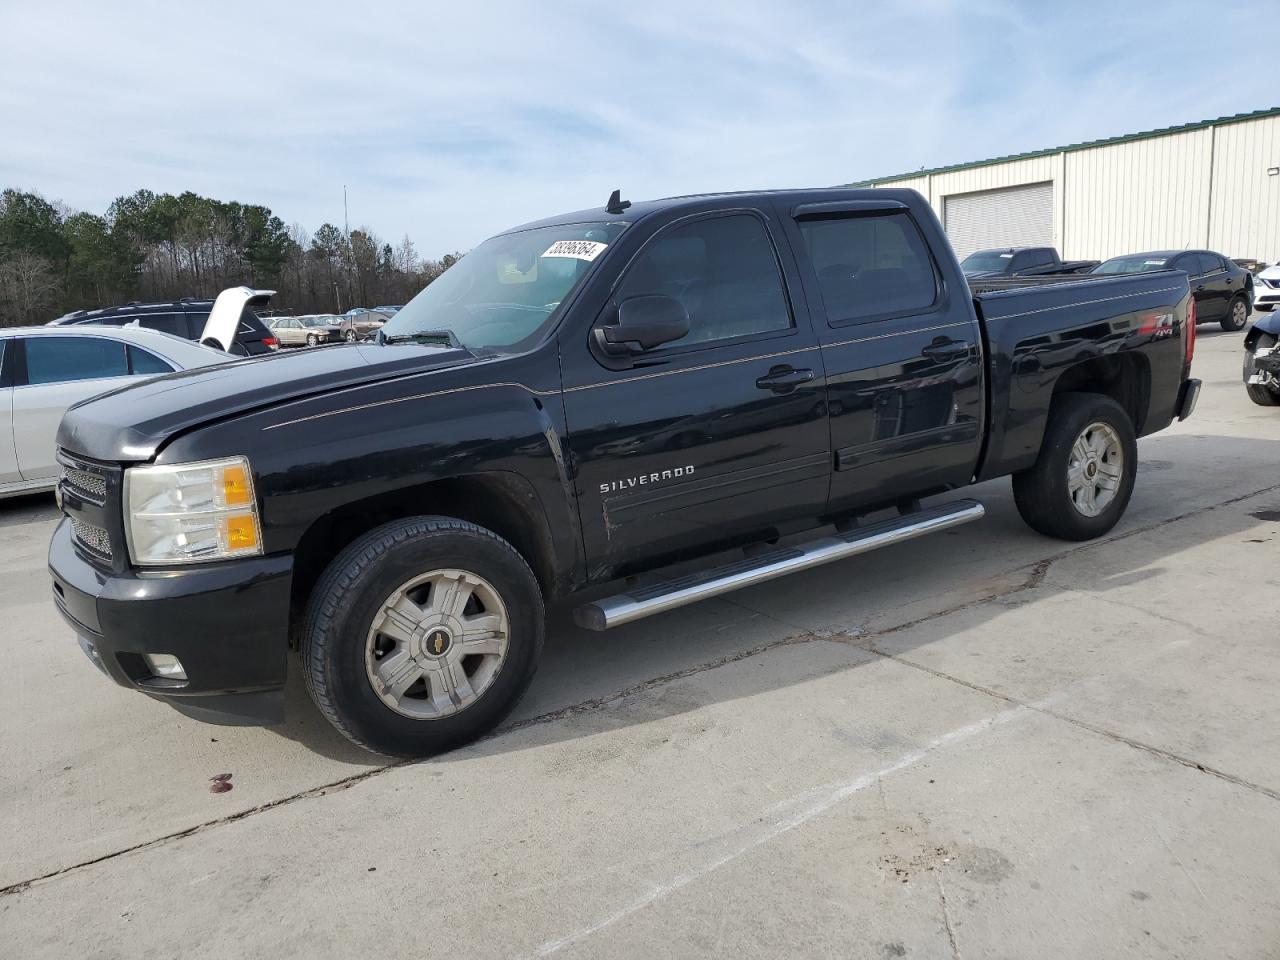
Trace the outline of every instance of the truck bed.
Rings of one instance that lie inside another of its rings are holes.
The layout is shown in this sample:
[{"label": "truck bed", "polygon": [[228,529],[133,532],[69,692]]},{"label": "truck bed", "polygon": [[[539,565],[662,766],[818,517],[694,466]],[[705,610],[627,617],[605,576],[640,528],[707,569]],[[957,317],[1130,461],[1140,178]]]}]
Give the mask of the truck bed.
[{"label": "truck bed", "polygon": [[1035,461],[1055,390],[1065,389],[1060,374],[1070,366],[1077,378],[1122,363],[1137,365],[1142,396],[1131,398],[1139,436],[1167,427],[1175,415],[1174,407],[1153,406],[1153,398],[1175,398],[1183,375],[1184,327],[1189,290],[1185,274],[1175,270],[1107,277],[1089,276],[1000,282],[999,289],[974,294],[974,305],[985,331],[990,379],[988,443],[979,467],[980,480],[1026,469]]}]

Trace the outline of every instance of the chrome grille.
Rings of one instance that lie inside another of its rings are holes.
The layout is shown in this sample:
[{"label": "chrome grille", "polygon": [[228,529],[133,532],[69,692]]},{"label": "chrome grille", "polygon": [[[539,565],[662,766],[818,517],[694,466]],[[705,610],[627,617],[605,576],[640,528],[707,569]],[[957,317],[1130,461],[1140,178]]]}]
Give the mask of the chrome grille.
[{"label": "chrome grille", "polygon": [[64,480],[69,488],[82,496],[99,503],[105,502],[107,491],[105,478],[89,472],[69,467],[64,467]]},{"label": "chrome grille", "polygon": [[73,533],[77,541],[88,550],[104,559],[110,560],[112,556],[112,546],[110,537],[108,532],[102,528],[73,516],[70,517]]}]

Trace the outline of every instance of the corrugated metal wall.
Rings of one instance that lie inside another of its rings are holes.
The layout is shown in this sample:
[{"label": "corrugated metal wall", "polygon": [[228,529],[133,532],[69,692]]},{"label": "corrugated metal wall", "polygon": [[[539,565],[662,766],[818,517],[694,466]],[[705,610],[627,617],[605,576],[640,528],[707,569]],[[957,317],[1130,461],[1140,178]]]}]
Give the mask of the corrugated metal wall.
[{"label": "corrugated metal wall", "polygon": [[943,223],[957,256],[962,259],[975,251],[998,246],[1046,246],[1054,243],[1054,198],[1052,181],[978,192],[947,195],[944,200]]},{"label": "corrugated metal wall", "polygon": [[1253,257],[1280,263],[1280,175],[1268,177],[1267,168],[1280,167],[1280,116],[1271,116],[1131,141],[899,180],[879,186],[911,187],[927,197],[941,220],[948,196],[1049,181],[1054,185],[1054,242],[1066,259],[1102,259],[1126,253],[1165,248],[1208,247],[1231,257]]}]

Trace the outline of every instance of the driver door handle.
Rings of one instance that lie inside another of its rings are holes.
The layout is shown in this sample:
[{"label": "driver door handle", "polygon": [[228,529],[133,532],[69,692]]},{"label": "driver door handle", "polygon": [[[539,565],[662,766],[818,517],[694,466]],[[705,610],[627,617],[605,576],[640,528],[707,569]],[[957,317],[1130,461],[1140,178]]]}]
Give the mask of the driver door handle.
[{"label": "driver door handle", "polygon": [[799,369],[786,365],[777,365],[770,369],[769,373],[756,380],[756,386],[779,394],[792,392],[799,385],[813,380],[816,376],[812,369]]},{"label": "driver door handle", "polygon": [[966,342],[940,338],[922,348],[921,355],[936,362],[943,362],[965,358],[970,353],[970,345]]}]

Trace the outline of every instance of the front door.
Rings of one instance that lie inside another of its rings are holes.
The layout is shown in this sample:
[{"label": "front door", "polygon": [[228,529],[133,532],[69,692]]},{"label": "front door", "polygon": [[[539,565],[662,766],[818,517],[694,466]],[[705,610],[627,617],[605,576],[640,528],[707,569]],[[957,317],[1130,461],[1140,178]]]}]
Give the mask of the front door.
[{"label": "front door", "polygon": [[599,581],[656,562],[756,538],[770,538],[788,520],[821,515],[829,490],[830,458],[822,357],[803,305],[789,296],[774,239],[777,224],[766,210],[733,210],[679,220],[658,231],[635,256],[596,324],[610,322],[623,299],[656,294],[679,299],[690,316],[690,331],[686,337],[639,355],[630,369],[612,369],[592,351],[580,327],[561,336],[567,424],[590,579]]},{"label": "front door", "polygon": [[21,476],[18,470],[12,425],[12,398],[13,390],[11,384],[12,371],[14,359],[13,339],[0,339],[0,485],[21,481]]},{"label": "front door", "polygon": [[981,338],[967,288],[949,291],[912,212],[899,201],[859,202],[846,209],[828,202],[795,209],[789,224],[809,294],[820,335],[827,372],[835,471],[832,482],[831,512],[847,512],[965,484],[971,480],[980,450],[983,403]]}]

